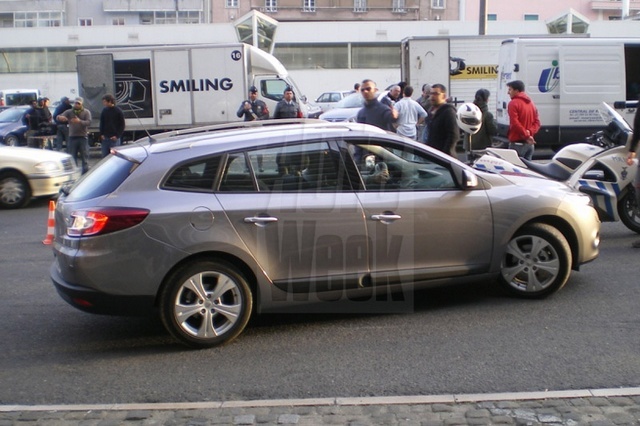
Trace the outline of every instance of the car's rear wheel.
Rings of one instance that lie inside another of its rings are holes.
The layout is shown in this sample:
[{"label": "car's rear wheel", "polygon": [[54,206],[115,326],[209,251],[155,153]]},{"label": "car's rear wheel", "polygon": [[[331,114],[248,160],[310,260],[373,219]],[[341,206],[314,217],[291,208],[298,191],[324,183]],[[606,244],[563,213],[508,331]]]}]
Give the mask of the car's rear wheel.
[{"label": "car's rear wheel", "polygon": [[555,228],[549,225],[537,223],[526,226],[515,235],[508,244],[501,266],[500,282],[511,293],[524,298],[540,298],[545,297],[563,287],[570,275],[572,263],[571,250],[566,238]]},{"label": "car's rear wheel", "polygon": [[199,260],[187,264],[179,268],[168,278],[161,294],[160,305],[162,321],[170,334],[183,343],[194,348],[206,348],[216,346],[231,341],[242,332],[249,320],[252,310],[252,294],[246,279],[238,270],[226,262],[207,260]]},{"label": "car's rear wheel", "polygon": [[4,139],[4,144],[8,146],[19,146],[19,139],[16,135],[10,134],[12,135],[7,135]]},{"label": "car's rear wheel", "polygon": [[16,209],[25,206],[29,201],[31,197],[31,189],[27,180],[20,174],[16,172],[7,172],[0,175],[0,207],[7,209]]}]

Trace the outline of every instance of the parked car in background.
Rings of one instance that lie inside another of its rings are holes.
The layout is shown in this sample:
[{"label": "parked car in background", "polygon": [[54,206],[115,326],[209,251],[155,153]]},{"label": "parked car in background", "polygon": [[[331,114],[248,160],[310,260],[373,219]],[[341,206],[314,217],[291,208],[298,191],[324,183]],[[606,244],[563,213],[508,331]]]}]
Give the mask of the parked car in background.
[{"label": "parked car in background", "polygon": [[355,92],[349,91],[329,91],[322,94],[316,98],[315,103],[320,106],[323,112],[327,111],[334,108],[337,102],[338,102],[350,94]]},{"label": "parked car in background", "polygon": [[27,144],[25,134],[29,128],[24,122],[24,118],[30,106],[18,106],[16,107],[9,107],[1,111],[0,112],[0,143],[9,146],[18,146]]},{"label": "parked car in background", "polygon": [[355,123],[331,123],[314,120],[285,124],[279,119],[204,127],[161,134],[118,148],[58,199],[55,214],[54,262],[49,273],[60,296],[71,305],[86,312],[112,314],[151,314],[158,311],[166,329],[174,338],[191,347],[202,348],[226,343],[241,334],[253,313],[316,309],[334,314],[339,305],[354,312],[377,308],[387,313],[396,303],[411,303],[405,309],[413,309],[413,296],[391,298],[390,294],[413,295],[413,289],[452,283],[498,281],[507,292],[527,298],[542,298],[560,289],[568,280],[571,270],[598,257],[600,223],[589,197],[559,182],[520,175],[505,175],[476,170],[437,150],[372,126]]},{"label": "parked car in background", "polygon": [[76,166],[74,161],[69,154],[42,149],[4,146],[0,145],[0,208],[11,209],[23,207],[34,197],[56,196],[62,187],[79,179],[81,172]]},{"label": "parked car in background", "polygon": [[[348,121],[355,122],[358,111],[364,106],[364,99],[359,91],[350,94],[338,102],[336,104],[331,110],[325,113],[321,114],[319,118],[326,121],[335,122],[343,122]],[[388,90],[378,92],[378,98],[379,100],[387,94]]]}]

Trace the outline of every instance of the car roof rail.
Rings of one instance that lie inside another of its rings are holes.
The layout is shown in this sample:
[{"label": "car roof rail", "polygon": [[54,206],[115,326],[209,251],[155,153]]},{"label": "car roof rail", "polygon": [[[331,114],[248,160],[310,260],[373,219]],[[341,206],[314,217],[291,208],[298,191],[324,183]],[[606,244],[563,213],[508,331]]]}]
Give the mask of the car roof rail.
[{"label": "car roof rail", "polygon": [[316,124],[322,122],[317,119],[301,118],[292,118],[290,119],[273,119],[265,120],[239,121],[189,128],[182,129],[155,134],[147,137],[150,143],[157,142],[179,136],[192,135],[213,132],[217,132],[255,128],[265,128],[271,126],[277,126],[291,124]]}]

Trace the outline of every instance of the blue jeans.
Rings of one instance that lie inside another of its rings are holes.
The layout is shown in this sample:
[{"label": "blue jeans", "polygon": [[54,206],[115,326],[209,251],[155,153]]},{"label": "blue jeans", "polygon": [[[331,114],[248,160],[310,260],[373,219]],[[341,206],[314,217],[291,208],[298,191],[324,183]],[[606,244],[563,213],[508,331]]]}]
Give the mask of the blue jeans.
[{"label": "blue jeans", "polygon": [[101,141],[101,152],[102,158],[106,157],[110,153],[110,149],[113,147],[122,145],[121,144],[121,140],[120,139],[114,140],[116,141],[106,138],[102,140]]},{"label": "blue jeans", "polygon": [[69,140],[69,130],[67,124],[58,124],[56,136],[54,140],[54,149],[57,151],[61,151],[63,148],[63,140],[68,146]]},{"label": "blue jeans", "polygon": [[509,143],[509,148],[513,149],[517,152],[519,157],[524,158],[528,160],[532,160],[533,155],[535,147],[533,144],[528,144],[524,142],[523,143],[517,142],[519,143]]},{"label": "blue jeans", "polygon": [[83,174],[88,171],[88,142],[87,137],[70,136],[69,139],[67,149],[68,153],[73,157],[75,161],[78,167],[78,157],[80,157],[81,165]]}]

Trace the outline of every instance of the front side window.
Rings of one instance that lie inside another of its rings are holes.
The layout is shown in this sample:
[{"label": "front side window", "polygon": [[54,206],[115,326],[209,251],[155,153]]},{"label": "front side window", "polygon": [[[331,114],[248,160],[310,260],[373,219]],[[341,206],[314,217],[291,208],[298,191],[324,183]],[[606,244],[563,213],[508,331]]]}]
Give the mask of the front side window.
[{"label": "front side window", "polygon": [[408,146],[381,144],[374,141],[368,141],[361,143],[354,143],[350,145],[348,150],[359,172],[361,182],[367,191],[419,191],[457,189],[456,182],[447,163],[425,152],[414,150]]}]

